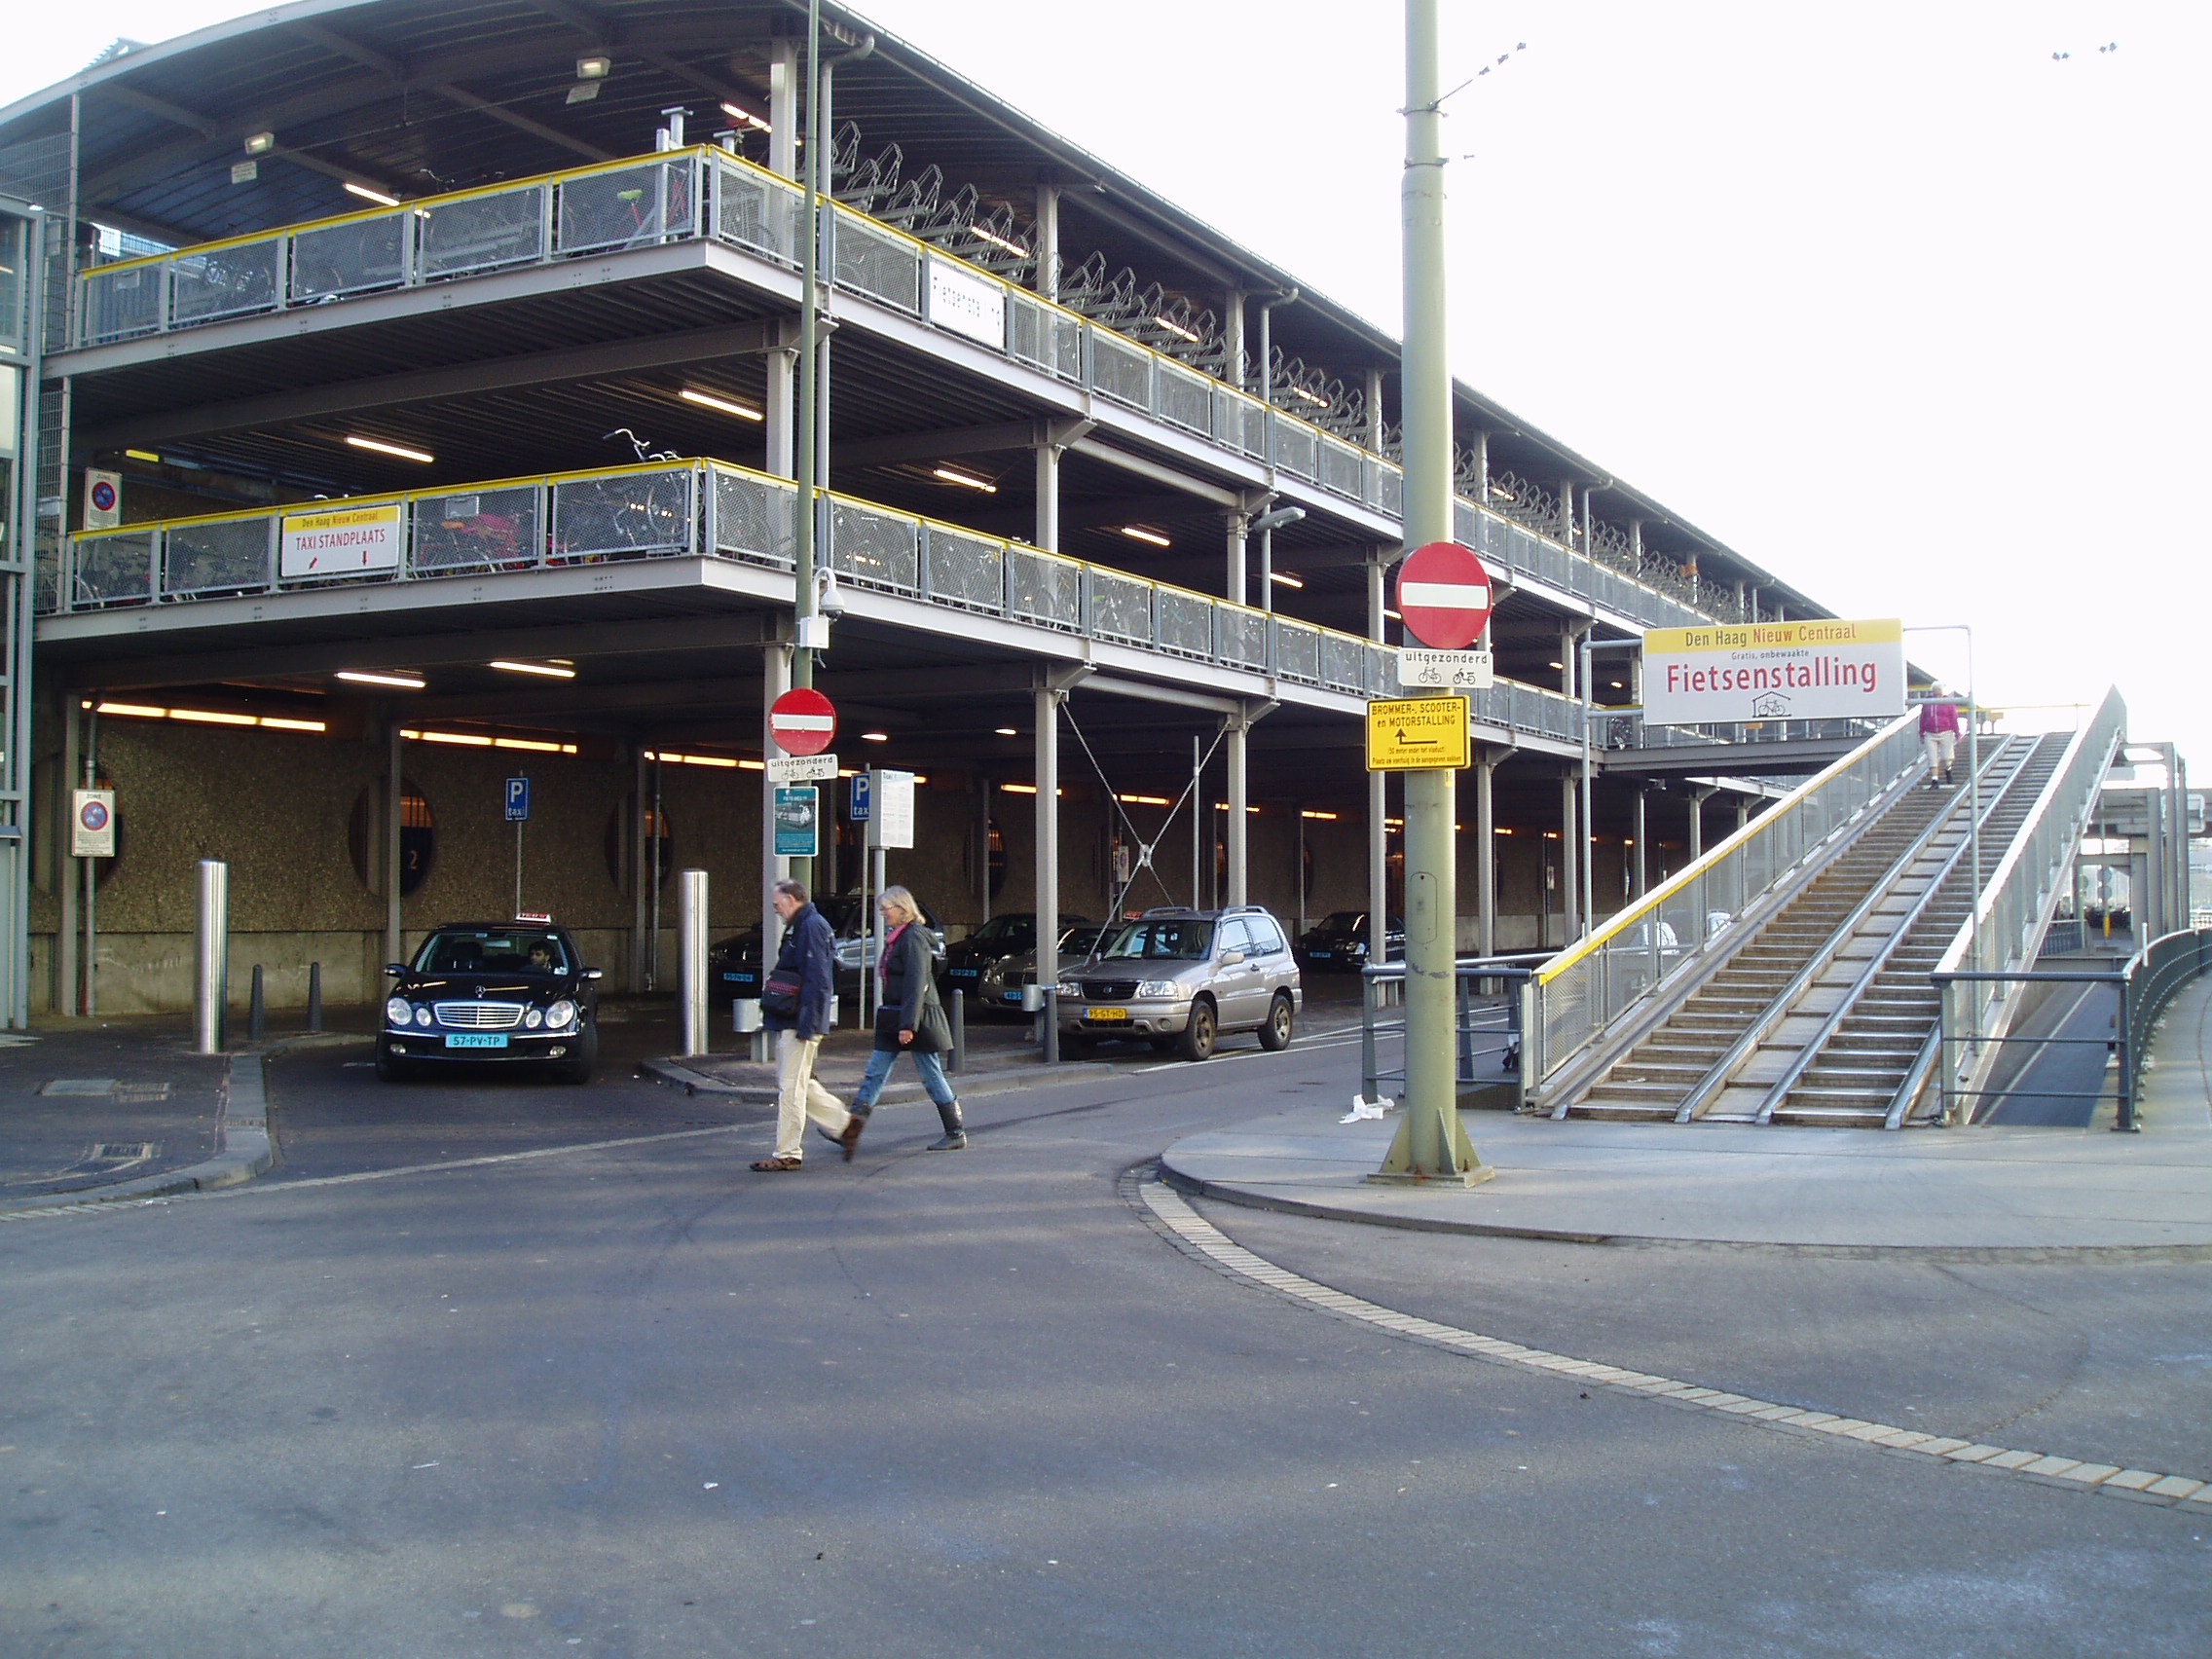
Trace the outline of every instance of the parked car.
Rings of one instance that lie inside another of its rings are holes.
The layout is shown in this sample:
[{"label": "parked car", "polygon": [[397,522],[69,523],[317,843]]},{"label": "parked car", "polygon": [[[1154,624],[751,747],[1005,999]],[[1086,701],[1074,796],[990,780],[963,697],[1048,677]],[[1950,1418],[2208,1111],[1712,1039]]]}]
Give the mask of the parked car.
[{"label": "parked car", "polygon": [[1057,987],[1062,1051],[1080,1054],[1098,1039],[1136,1039],[1199,1061],[1211,1055],[1220,1033],[1251,1030],[1269,1051],[1287,1047],[1302,1000],[1301,972],[1279,923],[1264,907],[1247,905],[1215,910],[1159,907],[1121,927],[1095,957],[1061,974]]},{"label": "parked car", "polygon": [[[848,894],[817,898],[816,906],[830,923],[836,940],[836,989],[840,995],[857,995],[865,972],[875,964],[872,908],[864,908],[860,896]],[[723,1006],[737,998],[758,998],[763,977],[760,962],[761,929],[756,923],[710,946],[708,973],[710,1000]],[[939,973],[942,973],[945,945],[937,918],[924,904],[923,924]]]},{"label": "parked car", "polygon": [[[1348,910],[1331,913],[1298,939],[1295,952],[1302,965],[1323,970],[1357,971],[1370,961],[1369,912]],[[1388,918],[1384,935],[1384,949],[1380,960],[1398,961],[1404,958],[1405,939],[1403,919]]]},{"label": "parked car", "polygon": [[[1036,954],[1034,948],[1000,957],[982,970],[969,988],[978,1008],[1020,1010],[1024,988],[1037,981]],[[1083,965],[1116,933],[1115,927],[1084,923],[1061,930],[1055,973]]]},{"label": "parked car", "polygon": [[[975,933],[946,946],[940,973],[940,992],[962,989],[978,996],[981,978],[987,969],[1011,956],[1027,953],[1033,957],[1036,941],[1036,916],[1034,912],[1007,912],[990,918]],[[1089,918],[1078,915],[1061,916],[1063,928],[1087,925]]]},{"label": "parked car", "polygon": [[597,1060],[597,984],[602,971],[585,966],[570,934],[542,923],[450,923],[433,931],[409,963],[391,963],[385,972],[393,979],[376,1051],[377,1074],[387,1083],[411,1074],[420,1062],[551,1063],[566,1082],[587,1082]]}]

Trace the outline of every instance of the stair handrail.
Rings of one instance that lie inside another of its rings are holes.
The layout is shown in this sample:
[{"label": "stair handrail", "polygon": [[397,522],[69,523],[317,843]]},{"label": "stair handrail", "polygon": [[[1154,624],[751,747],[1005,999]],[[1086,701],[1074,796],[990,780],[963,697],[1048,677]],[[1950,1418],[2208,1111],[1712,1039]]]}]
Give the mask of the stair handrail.
[{"label": "stair handrail", "polygon": [[1708,954],[1747,909],[1912,768],[1922,764],[1917,709],[1898,718],[1639,901],[1547,962],[1524,987],[1524,1076],[1530,1091],[1612,1029],[1624,1014],[1709,959]]},{"label": "stair handrail", "polygon": [[[1887,895],[1901,873],[1952,824],[1964,802],[1962,797],[1930,821],[1818,948],[1813,951],[1769,1004],[1736,1038],[1684,1097],[1676,1114],[1676,1123],[1692,1122],[1704,1104],[1725,1085],[1729,1076],[1789,1013],[1790,1007],[1826,967]],[[1984,762],[1985,769],[1998,763],[2003,751],[1994,749]],[[1942,873],[1947,873],[1959,855],[1955,850],[1947,859]]]},{"label": "stair handrail", "polygon": [[[1767,1088],[1753,1117],[1758,1124],[1769,1124],[1777,1108],[1816,1061],[1822,1049],[1836,1035],[1857,1005],[1972,849],[1971,816],[1968,834],[1951,850],[1919,896],[1899,919],[1898,927],[1880,942],[1853,979],[1835,1009],[1831,1010]],[[2017,780],[2019,772],[2033,756],[2035,746],[2031,743],[2013,758],[2012,776],[1982,798],[1981,821],[1986,826]],[[1983,763],[1985,772],[2012,752],[2013,738],[2001,741],[1991,758]]]},{"label": "stair handrail", "polygon": [[2126,708],[2116,686],[2109,688],[2093,717],[2077,731],[2061,761],[1989,878],[1966,921],[1933,972],[1941,990],[1939,1024],[1946,1102],[1942,1121],[1954,1122],[1955,1100],[1978,1098],[1972,1074],[1992,1063],[2002,1045],[1984,1038],[2003,1037],[2018,1005],[2003,981],[1943,979],[1944,975],[2015,971],[2030,958],[2056,906],[2082,838],[2093,817],[2106,774],[2125,736]]}]

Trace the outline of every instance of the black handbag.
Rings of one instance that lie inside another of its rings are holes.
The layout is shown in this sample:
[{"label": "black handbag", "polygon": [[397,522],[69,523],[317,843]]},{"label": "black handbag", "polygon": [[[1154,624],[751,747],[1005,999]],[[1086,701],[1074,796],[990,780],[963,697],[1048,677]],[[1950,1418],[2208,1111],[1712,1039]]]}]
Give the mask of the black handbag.
[{"label": "black handbag", "polygon": [[769,973],[763,984],[760,1000],[763,1014],[780,1019],[793,1018],[797,1015],[799,999],[803,986],[802,976],[795,970],[777,969]]},{"label": "black handbag", "polygon": [[948,1051],[951,1046],[951,1034],[948,1020],[941,1005],[932,994],[926,999],[910,1044],[902,1045],[899,1040],[903,1013],[900,1007],[879,1008],[876,1014],[874,1045],[877,1049],[895,1051],[935,1053]]}]

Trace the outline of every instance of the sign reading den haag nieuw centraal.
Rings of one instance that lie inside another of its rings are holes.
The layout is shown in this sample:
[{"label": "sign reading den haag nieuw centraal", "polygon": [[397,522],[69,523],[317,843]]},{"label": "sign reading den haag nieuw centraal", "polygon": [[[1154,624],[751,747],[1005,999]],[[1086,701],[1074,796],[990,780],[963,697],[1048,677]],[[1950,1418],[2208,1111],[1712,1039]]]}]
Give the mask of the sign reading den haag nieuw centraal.
[{"label": "sign reading den haag nieuw centraal", "polygon": [[1906,697],[1902,625],[1899,619],[1853,620],[1827,618],[1651,631],[1643,641],[1642,706],[1646,722],[1677,724],[1847,718],[1893,718],[1904,712]]}]

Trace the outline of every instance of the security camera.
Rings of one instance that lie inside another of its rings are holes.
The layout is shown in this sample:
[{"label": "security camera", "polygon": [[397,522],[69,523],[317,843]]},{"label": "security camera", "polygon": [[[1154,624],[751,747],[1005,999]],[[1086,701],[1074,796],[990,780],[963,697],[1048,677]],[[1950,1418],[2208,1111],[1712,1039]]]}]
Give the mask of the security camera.
[{"label": "security camera", "polygon": [[846,608],[834,570],[827,566],[817,568],[814,575],[815,587],[815,609],[820,613],[832,616],[844,614]]}]

